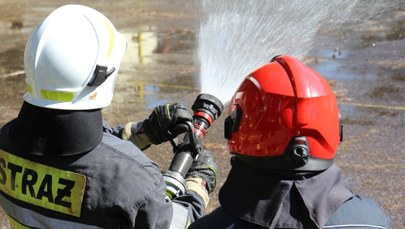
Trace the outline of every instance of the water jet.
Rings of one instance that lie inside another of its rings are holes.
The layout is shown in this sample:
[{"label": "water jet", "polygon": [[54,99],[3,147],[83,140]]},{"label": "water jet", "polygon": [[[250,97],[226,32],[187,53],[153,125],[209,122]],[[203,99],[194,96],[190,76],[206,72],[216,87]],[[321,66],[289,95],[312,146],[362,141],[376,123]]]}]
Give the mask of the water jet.
[{"label": "water jet", "polygon": [[229,101],[239,85],[248,74],[270,60],[275,56],[281,54],[286,54],[301,58],[316,45],[314,37],[321,30],[336,25],[344,20],[357,1],[308,1],[294,0],[290,1],[264,0],[225,0],[221,1],[209,0],[199,1],[200,21],[197,40],[197,55],[200,66],[199,79],[202,93],[213,94],[225,104]]}]

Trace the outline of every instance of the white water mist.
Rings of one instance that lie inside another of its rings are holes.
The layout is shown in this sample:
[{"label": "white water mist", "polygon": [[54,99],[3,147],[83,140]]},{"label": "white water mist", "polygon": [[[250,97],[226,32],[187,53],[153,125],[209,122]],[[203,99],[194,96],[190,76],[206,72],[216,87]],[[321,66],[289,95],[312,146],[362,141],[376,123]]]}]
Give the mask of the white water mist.
[{"label": "white water mist", "polygon": [[201,92],[212,94],[221,100],[224,104],[228,103],[240,84],[247,75],[279,54],[291,55],[301,59],[315,44],[314,35],[321,29],[328,25],[333,25],[338,21],[342,21],[356,1],[343,1],[325,0],[321,1],[297,0],[282,1],[276,0],[201,0],[200,4],[201,16],[198,34],[198,42],[197,53],[200,64],[200,78]]}]

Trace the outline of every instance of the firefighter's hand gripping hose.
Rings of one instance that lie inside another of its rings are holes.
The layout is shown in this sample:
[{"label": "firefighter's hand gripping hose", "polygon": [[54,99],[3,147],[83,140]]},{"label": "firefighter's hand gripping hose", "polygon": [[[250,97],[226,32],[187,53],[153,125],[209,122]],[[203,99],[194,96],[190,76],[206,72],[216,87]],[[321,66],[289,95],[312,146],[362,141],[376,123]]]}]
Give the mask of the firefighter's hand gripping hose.
[{"label": "firefighter's hand gripping hose", "polygon": [[197,98],[192,107],[194,113],[193,118],[193,122],[187,121],[183,125],[189,128],[180,144],[173,140],[171,141],[175,155],[168,170],[163,175],[167,185],[166,194],[168,198],[173,199],[183,194],[188,190],[196,192],[203,198],[206,205],[208,204],[208,196],[215,188],[219,179],[219,170],[217,165],[214,160],[212,153],[203,149],[202,144],[202,140],[207,133],[209,128],[215,119],[219,117],[223,109],[223,104],[214,96],[206,94],[200,94]]},{"label": "firefighter's hand gripping hose", "polygon": [[129,140],[141,149],[143,150],[147,148],[152,144],[159,144],[171,140],[181,134],[187,131],[189,128],[185,123],[192,121],[192,117],[185,107],[177,103],[169,104],[158,106],[154,109],[147,119],[142,122],[131,122],[126,124],[121,137],[125,140]]},{"label": "firefighter's hand gripping hose", "polygon": [[[194,191],[202,197],[206,205],[208,204],[208,195],[216,188],[219,178],[219,169],[213,158],[212,153],[203,149],[202,144],[202,140],[207,133],[210,126],[220,115],[223,109],[223,104],[214,96],[207,94],[200,94],[195,101],[192,107],[194,112],[193,116],[181,105],[177,103],[164,105],[156,107],[147,119],[142,122],[133,122],[126,124],[121,137],[125,140],[129,140],[143,150],[147,148],[152,144],[159,144],[166,141],[170,141],[172,145],[175,154],[168,171],[164,172],[163,176],[167,186],[166,195],[169,199],[173,199],[178,196],[184,194],[187,190]],[[176,137],[185,132],[183,141],[179,143]]]},{"label": "firefighter's hand gripping hose", "polygon": [[178,135],[187,131],[188,128],[183,124],[188,121],[192,122],[192,117],[185,107],[177,103],[173,104],[168,104],[156,107],[150,115],[149,118],[144,120],[143,125],[144,130],[149,139],[152,143],[156,145],[170,140],[174,138]]},{"label": "firefighter's hand gripping hose", "polygon": [[192,164],[189,171],[186,176],[186,186],[187,190],[193,191],[200,195],[203,199],[206,207],[207,207],[209,200],[208,195],[214,191],[218,185],[219,178],[220,175],[218,166],[214,160],[213,156],[211,152],[207,150],[203,150],[203,151],[196,160]]}]

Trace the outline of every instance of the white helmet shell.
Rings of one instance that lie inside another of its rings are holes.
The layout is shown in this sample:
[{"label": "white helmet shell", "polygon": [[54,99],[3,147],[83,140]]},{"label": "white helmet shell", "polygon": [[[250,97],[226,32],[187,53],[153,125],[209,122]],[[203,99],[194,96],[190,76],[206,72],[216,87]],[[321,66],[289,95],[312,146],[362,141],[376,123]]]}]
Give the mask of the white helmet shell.
[{"label": "white helmet shell", "polygon": [[[106,17],[94,9],[80,5],[65,5],[52,12],[35,30],[30,37],[25,49],[24,61],[26,76],[27,91],[24,96],[25,101],[36,106],[54,109],[69,110],[84,110],[100,108],[108,106],[112,99],[118,70],[126,48],[125,38],[120,34]],[[91,84],[99,74],[98,83]]]}]

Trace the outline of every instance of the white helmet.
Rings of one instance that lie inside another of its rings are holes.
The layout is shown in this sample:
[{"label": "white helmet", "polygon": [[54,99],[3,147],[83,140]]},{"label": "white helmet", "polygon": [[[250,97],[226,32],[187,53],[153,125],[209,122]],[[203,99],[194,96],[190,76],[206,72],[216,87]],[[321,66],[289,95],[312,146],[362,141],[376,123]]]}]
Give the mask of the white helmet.
[{"label": "white helmet", "polygon": [[52,12],[36,29],[30,37],[26,46],[24,58],[26,77],[27,91],[24,96],[25,102],[41,107],[66,110],[84,110],[100,108],[108,106],[111,102],[113,95],[117,73],[126,48],[125,38],[118,32],[110,21],[99,12],[89,7],[78,5],[65,5]]}]

